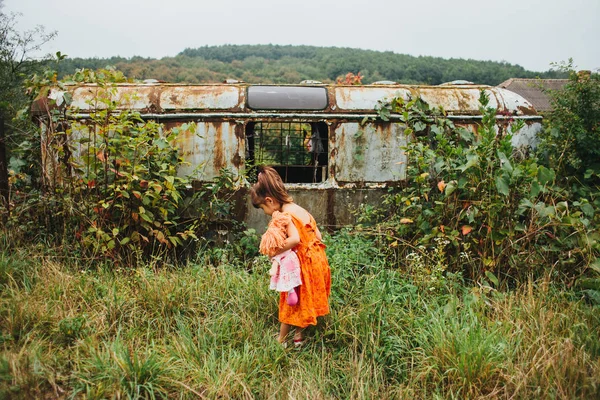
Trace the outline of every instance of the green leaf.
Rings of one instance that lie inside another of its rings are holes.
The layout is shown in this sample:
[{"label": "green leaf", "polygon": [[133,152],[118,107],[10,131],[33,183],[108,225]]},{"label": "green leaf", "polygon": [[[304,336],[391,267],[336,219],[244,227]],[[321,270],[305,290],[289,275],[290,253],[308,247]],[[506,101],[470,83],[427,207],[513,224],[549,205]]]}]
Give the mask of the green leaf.
[{"label": "green leaf", "polygon": [[534,198],[538,196],[538,195],[542,189],[542,188],[537,181],[532,181],[530,191],[530,197]]},{"label": "green leaf", "polygon": [[473,133],[467,129],[463,127],[459,127],[458,130],[459,136],[460,134],[461,139],[468,143],[470,143],[473,141],[474,137]]},{"label": "green leaf", "polygon": [[426,124],[420,121],[419,121],[414,124],[414,128],[415,132],[420,132],[426,129]]},{"label": "green leaf", "polygon": [[443,128],[442,128],[437,125],[432,125],[431,128],[431,132],[435,134],[435,135],[439,135],[443,134]]},{"label": "green leaf", "polygon": [[541,166],[538,169],[538,181],[543,185],[545,185],[553,182],[555,178],[555,174],[554,170],[546,168],[547,167]]},{"label": "green leaf", "polygon": [[600,273],[600,258],[596,258],[589,266],[590,268],[598,273]]},{"label": "green leaf", "polygon": [[446,184],[445,190],[444,192],[446,196],[448,196],[452,194],[456,189],[457,187],[457,182],[455,181],[451,181]]},{"label": "green leaf", "polygon": [[463,172],[479,163],[479,158],[477,154],[467,154],[467,163],[456,168],[459,170]]},{"label": "green leaf", "polygon": [[169,146],[168,142],[165,140],[161,138],[159,139],[154,141],[154,144],[161,150],[163,150]]},{"label": "green leaf", "polygon": [[496,187],[499,193],[504,195],[505,196],[509,196],[509,185],[506,178],[503,176],[497,176],[495,182],[496,180]]},{"label": "green leaf", "polygon": [[588,203],[585,203],[581,205],[580,208],[587,217],[592,218],[594,215],[594,209],[592,205]]},{"label": "green leaf", "polygon": [[512,174],[513,170],[513,168],[509,160],[506,155],[503,152],[499,151],[497,153],[501,163],[501,168],[510,174]]},{"label": "green leaf", "polygon": [[123,238],[120,242],[120,245],[124,245],[130,242],[131,239],[128,237]]},{"label": "green leaf", "polygon": [[488,279],[497,287],[499,283],[499,281],[497,277],[490,271],[485,271],[485,274]]}]

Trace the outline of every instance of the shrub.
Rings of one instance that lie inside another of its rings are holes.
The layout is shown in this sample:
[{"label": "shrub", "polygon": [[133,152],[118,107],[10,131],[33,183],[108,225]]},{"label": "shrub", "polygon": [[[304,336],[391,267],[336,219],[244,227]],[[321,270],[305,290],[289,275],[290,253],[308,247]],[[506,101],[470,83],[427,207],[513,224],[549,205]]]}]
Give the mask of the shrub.
[{"label": "shrub", "polygon": [[[121,73],[110,68],[96,71],[81,70],[59,82],[53,73],[30,80],[30,90],[43,98],[52,97],[45,117],[48,122],[41,138],[42,157],[41,164],[42,187],[35,188],[34,182],[26,183],[26,176],[14,184],[23,186],[20,195],[12,197],[15,204],[8,214],[7,227],[14,233],[8,236],[17,243],[24,240],[45,241],[49,244],[73,248],[79,257],[95,259],[108,259],[117,264],[137,265],[141,261],[157,260],[178,261],[192,253],[198,236],[231,227],[235,178],[226,170],[214,183],[193,186],[190,178],[179,176],[177,172],[185,163],[180,154],[178,140],[184,134],[197,134],[194,122],[167,130],[163,125],[151,120],[144,120],[138,112],[123,110],[123,106],[136,98],[117,98],[116,84],[127,80]],[[91,110],[89,119],[81,122],[73,117],[78,112],[70,107],[71,101],[68,84],[93,83],[97,85],[95,96],[87,102]]]},{"label": "shrub", "polygon": [[[374,211],[373,215],[384,215],[376,229],[382,239],[381,247],[398,262],[409,266],[424,262],[429,271],[429,278],[449,272],[463,274],[465,278],[483,279],[498,283],[499,278],[522,279],[532,274],[539,276],[548,267],[575,277],[597,256],[599,232],[590,220],[595,213],[593,205],[586,199],[572,200],[565,189],[557,183],[555,170],[538,163],[536,157],[523,158],[513,150],[511,143],[512,132],[519,131],[521,124],[499,125],[496,120],[496,109],[490,108],[487,94],[482,90],[480,99],[482,120],[475,134],[452,123],[441,109],[432,109],[420,99],[405,101],[400,98],[379,105],[380,118],[387,119],[390,113],[397,113],[406,125],[405,134],[414,136],[405,149],[408,159],[407,186],[392,190],[383,202],[392,210],[385,215]],[[447,266],[440,265],[435,240],[441,239],[448,243],[443,254]]]}]

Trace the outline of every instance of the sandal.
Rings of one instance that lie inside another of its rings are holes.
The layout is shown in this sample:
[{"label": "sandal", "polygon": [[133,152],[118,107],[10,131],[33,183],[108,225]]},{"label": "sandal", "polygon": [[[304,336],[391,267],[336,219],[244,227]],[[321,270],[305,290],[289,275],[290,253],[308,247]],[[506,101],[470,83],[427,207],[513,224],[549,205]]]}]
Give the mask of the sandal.
[{"label": "sandal", "polygon": [[294,347],[295,348],[301,348],[305,343],[304,339],[293,339]]}]

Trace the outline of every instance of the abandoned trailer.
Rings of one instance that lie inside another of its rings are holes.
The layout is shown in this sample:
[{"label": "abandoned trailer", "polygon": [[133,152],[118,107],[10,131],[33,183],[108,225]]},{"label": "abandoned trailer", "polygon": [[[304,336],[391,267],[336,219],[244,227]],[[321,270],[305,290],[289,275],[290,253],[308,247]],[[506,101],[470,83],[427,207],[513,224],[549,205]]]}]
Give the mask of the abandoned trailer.
[{"label": "abandoned trailer", "polygon": [[[409,100],[419,97],[432,107],[443,107],[454,124],[475,132],[481,119],[478,100],[482,89],[489,95],[491,107],[497,108],[497,124],[506,124],[509,119],[524,120],[525,126],[513,136],[513,145],[517,147],[531,142],[540,128],[541,118],[530,103],[517,94],[502,88],[460,83],[435,86],[409,86],[390,83],[357,86],[311,83],[303,85],[254,85],[241,83],[225,84],[187,85],[150,82],[135,84],[118,84],[113,95],[121,108],[139,112],[144,119],[158,121],[168,130],[177,126],[181,131],[178,141],[183,157],[190,165],[177,172],[203,182],[212,181],[224,167],[235,176],[242,175],[246,166],[253,163],[267,163],[278,170],[295,201],[309,209],[320,224],[331,227],[353,224],[354,212],[363,203],[377,204],[388,186],[397,185],[405,179],[406,157],[402,148],[411,139],[404,134],[405,125],[393,114],[387,122],[377,118],[377,101],[399,97]],[[103,104],[95,101],[100,89],[97,85],[76,85],[67,88],[72,98],[68,111],[73,120],[84,121]],[[258,230],[264,229],[266,222],[264,214],[252,207],[242,186],[239,197],[239,218]],[[52,119],[48,117],[48,99],[44,98],[34,102],[33,109],[44,131],[51,127]],[[44,162],[49,168],[58,157],[50,148],[42,148]],[[59,98],[65,93],[53,88],[48,98]]]}]

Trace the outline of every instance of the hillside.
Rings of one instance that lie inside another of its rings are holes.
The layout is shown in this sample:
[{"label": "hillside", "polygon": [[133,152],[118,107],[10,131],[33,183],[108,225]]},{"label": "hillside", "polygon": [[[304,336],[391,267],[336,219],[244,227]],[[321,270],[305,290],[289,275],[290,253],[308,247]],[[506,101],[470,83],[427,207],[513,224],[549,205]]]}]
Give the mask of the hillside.
[{"label": "hillside", "polygon": [[363,83],[388,80],[409,84],[438,84],[454,80],[467,80],[477,83],[495,85],[511,77],[532,78],[555,78],[561,75],[554,71],[538,72],[525,70],[522,66],[501,62],[444,58],[424,56],[415,57],[410,55],[348,48],[280,45],[224,45],[185,49],[176,56],[159,59],[136,57],[129,58],[115,57],[104,59],[93,58],[89,59],[76,58],[64,60],[59,70],[61,76],[72,73],[78,68],[101,68],[111,65],[124,72],[126,76],[135,79],[145,79],[152,78],[169,82],[186,83],[209,83],[220,82],[227,78],[236,79],[252,83],[298,83],[303,80],[317,80],[325,82],[332,82],[349,72],[363,74]]}]

